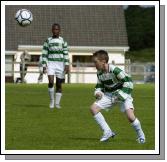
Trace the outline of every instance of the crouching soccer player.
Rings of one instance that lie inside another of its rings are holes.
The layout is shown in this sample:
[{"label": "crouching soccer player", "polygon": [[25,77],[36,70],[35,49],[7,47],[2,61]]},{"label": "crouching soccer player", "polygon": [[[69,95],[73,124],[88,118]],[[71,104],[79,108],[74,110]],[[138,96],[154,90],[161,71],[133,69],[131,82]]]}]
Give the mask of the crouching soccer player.
[{"label": "crouching soccer player", "polygon": [[137,134],[137,140],[140,144],[145,142],[145,136],[143,131],[141,127],[140,121],[135,117],[134,112],[133,99],[131,96],[131,92],[133,88],[133,84],[131,78],[124,71],[117,67],[111,64],[108,64],[109,57],[107,52],[103,50],[98,50],[100,51],[96,51],[93,55],[93,61],[96,67],[98,80],[95,90],[95,96],[97,99],[93,104],[91,107],[91,112],[94,117],[95,120],[100,126],[103,131],[103,135],[100,141],[105,141],[109,139],[110,137],[114,137],[116,135],[113,131],[109,126],[105,120],[105,119],[101,113],[101,109],[105,109],[111,107],[113,103],[118,102],[118,100],[121,104],[121,111],[125,113],[129,121],[136,132]]},{"label": "crouching soccer player", "polygon": [[[48,38],[44,43],[43,47],[42,56],[43,72],[46,73],[46,68],[47,66],[48,81],[49,79],[48,90],[50,98],[50,107],[51,109],[55,107],[57,108],[61,108],[60,103],[60,102],[62,95],[62,83],[64,82],[65,78],[65,74],[69,72],[69,59],[67,47],[67,42],[65,42],[63,38],[59,36],[60,32],[60,25],[55,23],[55,24],[52,25],[52,30],[53,36]],[[56,92],[54,89],[54,76],[56,76]]]}]

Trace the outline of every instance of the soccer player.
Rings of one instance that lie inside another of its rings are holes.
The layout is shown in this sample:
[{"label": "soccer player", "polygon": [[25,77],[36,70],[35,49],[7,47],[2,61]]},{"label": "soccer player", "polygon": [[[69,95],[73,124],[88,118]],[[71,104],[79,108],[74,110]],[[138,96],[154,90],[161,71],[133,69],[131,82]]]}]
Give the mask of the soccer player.
[{"label": "soccer player", "polygon": [[133,89],[133,85],[131,77],[122,70],[119,68],[113,65],[108,63],[109,58],[107,52],[103,50],[100,50],[93,53],[93,61],[96,67],[97,71],[97,75],[98,81],[95,88],[95,97],[98,99],[92,104],[91,108],[91,112],[94,117],[95,120],[99,125],[103,131],[103,135],[100,140],[101,141],[105,141],[109,139],[110,137],[114,137],[116,135],[115,134],[109,126],[100,111],[103,109],[109,108],[115,103],[120,102],[121,106],[120,105],[121,111],[125,113],[127,118],[136,132],[137,134],[137,141],[140,143],[145,143],[145,136],[143,131],[141,127],[141,124],[138,118],[135,117],[134,112],[133,99],[131,95],[132,89]]},{"label": "soccer player", "polygon": [[[47,69],[48,79],[49,81],[48,88],[50,99],[50,107],[51,109],[55,107],[57,108],[61,108],[60,103],[62,95],[62,83],[64,82],[65,78],[65,74],[69,72],[69,59],[67,46],[67,42],[61,37],[60,38],[60,33],[61,29],[59,24],[56,23],[52,25],[52,33],[53,33],[52,37],[49,37],[44,43],[43,47],[42,56],[43,72],[46,73],[46,67]],[[54,89],[54,76],[56,76],[56,92]]]}]

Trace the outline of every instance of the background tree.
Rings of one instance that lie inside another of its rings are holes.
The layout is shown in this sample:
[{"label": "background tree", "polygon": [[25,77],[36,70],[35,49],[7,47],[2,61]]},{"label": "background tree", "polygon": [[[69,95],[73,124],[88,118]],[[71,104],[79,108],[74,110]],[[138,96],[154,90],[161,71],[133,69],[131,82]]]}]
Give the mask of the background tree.
[{"label": "background tree", "polygon": [[127,27],[128,41],[130,48],[131,51],[136,50],[138,50],[148,48],[154,48],[155,44],[155,7],[147,7],[147,8],[135,5],[131,5],[127,8],[125,9],[126,27]]}]

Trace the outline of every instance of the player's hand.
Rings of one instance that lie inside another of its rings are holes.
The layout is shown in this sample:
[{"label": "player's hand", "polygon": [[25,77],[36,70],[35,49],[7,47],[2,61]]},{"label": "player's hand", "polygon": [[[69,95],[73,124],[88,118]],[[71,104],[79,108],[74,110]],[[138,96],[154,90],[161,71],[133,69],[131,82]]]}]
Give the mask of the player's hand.
[{"label": "player's hand", "polygon": [[47,71],[46,67],[43,67],[43,74],[46,74],[47,72]]},{"label": "player's hand", "polygon": [[103,97],[103,93],[101,92],[97,92],[95,96],[97,100],[99,100]]},{"label": "player's hand", "polygon": [[66,75],[67,74],[69,73],[69,65],[65,65],[64,71]]}]

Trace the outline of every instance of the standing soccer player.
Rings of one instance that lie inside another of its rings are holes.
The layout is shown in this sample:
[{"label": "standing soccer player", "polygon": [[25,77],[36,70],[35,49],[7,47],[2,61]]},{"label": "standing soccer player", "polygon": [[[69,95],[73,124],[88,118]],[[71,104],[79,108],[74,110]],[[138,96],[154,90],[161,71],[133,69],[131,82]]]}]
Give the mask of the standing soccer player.
[{"label": "standing soccer player", "polygon": [[[48,90],[50,98],[50,107],[51,109],[55,107],[57,108],[61,108],[60,103],[62,95],[62,83],[64,82],[65,78],[65,74],[69,72],[69,58],[68,53],[67,44],[61,36],[60,38],[60,25],[56,23],[52,25],[52,30],[53,36],[48,38],[44,43],[43,47],[42,56],[43,71],[45,74],[47,69],[48,78],[49,82],[48,86]],[[54,76],[56,76],[56,92],[54,89]]]},{"label": "standing soccer player", "polygon": [[124,71],[117,67],[111,64],[108,64],[109,57],[107,52],[103,50],[98,50],[100,51],[96,51],[93,55],[93,61],[96,67],[98,80],[97,84],[95,88],[95,96],[97,99],[93,104],[91,107],[91,112],[94,117],[95,120],[100,126],[103,131],[103,135],[100,141],[105,141],[109,139],[110,137],[114,137],[116,135],[115,134],[109,126],[101,113],[101,109],[105,109],[111,107],[113,103],[118,102],[122,103],[121,104],[121,111],[125,113],[127,117],[127,118],[136,132],[137,134],[137,139],[139,143],[145,143],[145,136],[143,131],[141,127],[140,121],[135,117],[134,112],[133,99],[131,95],[132,90],[133,88],[133,84],[131,79],[128,74],[127,75]]}]

